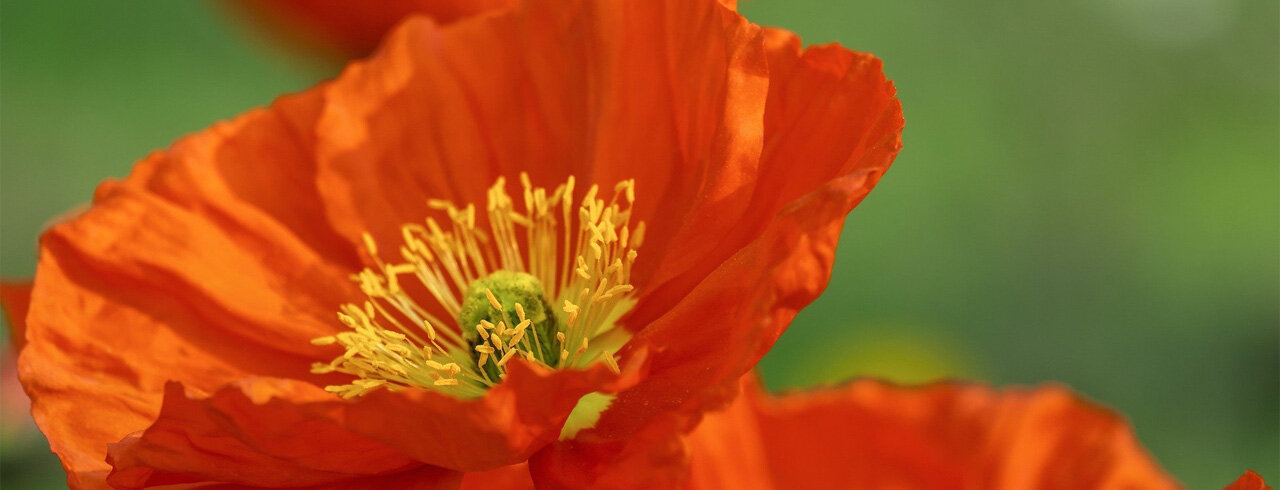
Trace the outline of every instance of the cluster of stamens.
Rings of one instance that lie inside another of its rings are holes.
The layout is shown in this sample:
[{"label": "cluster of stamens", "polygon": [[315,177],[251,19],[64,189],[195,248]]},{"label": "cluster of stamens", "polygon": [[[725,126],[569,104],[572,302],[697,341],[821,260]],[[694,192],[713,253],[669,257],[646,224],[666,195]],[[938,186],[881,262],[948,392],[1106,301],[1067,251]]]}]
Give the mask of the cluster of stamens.
[{"label": "cluster of stamens", "polygon": [[448,217],[443,226],[433,218],[401,226],[400,262],[383,262],[372,236],[364,235],[365,248],[375,264],[352,276],[367,297],[362,304],[344,304],[337,316],[351,330],[312,340],[316,345],[341,345],[347,350],[329,363],[314,363],[313,373],[344,373],[357,377],[350,383],[325,388],[348,399],[381,388],[423,387],[465,397],[476,396],[505,379],[507,366],[515,357],[548,368],[581,368],[601,361],[617,373],[616,352],[630,337],[616,322],[634,303],[630,272],[643,237],[644,223],[631,226],[631,211],[635,198],[633,181],[620,182],[608,203],[593,184],[575,205],[573,176],[550,192],[532,185],[527,176],[522,174],[524,209],[517,211],[501,177],[488,191],[487,231],[478,224],[475,205],[457,206],[447,201],[431,200],[428,205]]}]

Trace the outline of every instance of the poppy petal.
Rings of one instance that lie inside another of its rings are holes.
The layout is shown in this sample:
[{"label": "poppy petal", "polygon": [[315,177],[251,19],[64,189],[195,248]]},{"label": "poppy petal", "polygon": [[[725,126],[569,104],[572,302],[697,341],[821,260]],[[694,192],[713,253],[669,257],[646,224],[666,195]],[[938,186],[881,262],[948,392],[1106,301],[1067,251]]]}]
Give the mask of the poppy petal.
[{"label": "poppy petal", "polygon": [[610,186],[624,179],[636,179],[640,194],[634,216],[647,221],[646,245],[633,276],[639,289],[659,270],[686,268],[713,246],[701,238],[735,225],[745,208],[740,181],[751,176],[759,158],[766,83],[760,30],[715,2],[561,1],[530,0],[514,10],[439,27],[423,17],[408,21],[390,34],[380,51],[367,62],[353,64],[327,91],[328,105],[319,125],[321,184],[330,204],[330,215],[354,244],[366,230],[379,242],[399,240],[399,226],[431,215],[425,197],[480,204],[496,177],[528,172],[536,185],[554,185],[576,175],[579,195],[592,183]]},{"label": "poppy petal", "polygon": [[[750,397],[759,396],[760,390],[756,388],[755,392],[747,391],[727,407],[720,411],[708,413],[686,440],[691,461],[686,490],[702,490],[720,488],[734,488],[744,490],[774,490],[776,480],[770,469],[767,442],[762,437],[758,428],[759,418],[755,413],[755,400]],[[810,451],[834,451],[815,444]],[[856,435],[852,435],[846,444],[858,444]],[[797,459],[809,457],[807,452],[792,455]],[[833,485],[838,482],[821,482],[825,485]],[[816,477],[810,481],[820,481]]]},{"label": "poppy petal", "polygon": [[[903,117],[892,83],[885,78],[880,61],[873,56],[830,45],[802,49],[799,37],[785,30],[764,28],[764,46],[768,61],[768,93],[764,116],[764,143],[759,165],[752,177],[741,182],[740,199],[748,204],[742,215],[748,218],[736,221],[729,229],[711,228],[716,239],[698,241],[716,245],[706,255],[696,255],[695,268],[672,267],[666,262],[661,263],[663,271],[679,275],[639,306],[633,318],[643,321],[664,313],[674,299],[682,297],[714,268],[758,236],[787,204],[839,177],[859,172],[872,174],[854,200],[854,205],[873,188],[900,148]],[[648,305],[654,305],[656,311],[643,311]],[[651,297],[663,297],[666,302]]]},{"label": "poppy petal", "polygon": [[456,490],[461,486],[464,474],[428,465],[422,465],[413,469],[393,474],[359,478],[342,482],[317,486],[315,490],[381,490],[385,489],[422,490]]},{"label": "poppy petal", "polygon": [[[886,170],[902,146],[903,114],[893,83],[885,77],[881,60],[872,55],[854,51],[832,44],[801,48],[801,39],[790,31],[765,27],[765,42],[769,63],[770,88],[765,116],[765,146],[763,150],[760,181],[771,184],[771,193],[758,193],[756,206],[771,211],[808,193],[834,178],[856,172],[874,173],[876,178]],[[873,178],[866,183],[861,193],[869,192],[877,181]]]},{"label": "poppy petal", "polygon": [[[315,94],[283,98],[270,108],[255,111],[184,140],[142,161],[128,180],[101,185],[93,208],[52,228],[42,237],[40,260],[27,323],[27,336],[35,345],[23,349],[18,371],[33,402],[33,415],[68,471],[68,484],[76,488],[100,487],[107,471],[105,446],[146,427],[158,412],[164,383],[172,378],[207,392],[244,375],[309,377],[309,362],[321,359],[322,349],[307,342],[311,337],[335,330],[331,304],[352,287],[337,270],[356,264],[354,250],[325,224],[314,189],[307,191],[307,175],[314,175],[305,121],[316,116],[319,99]],[[290,185],[291,194],[272,189],[273,182]]]},{"label": "poppy petal", "polygon": [[154,152],[136,165],[125,184],[151,192],[217,225],[227,234],[248,241],[284,259],[283,265],[294,266],[301,265],[335,274],[341,278],[361,265],[354,249],[327,221],[316,184],[315,125],[324,102],[322,85],[301,93],[279,98],[270,107],[252,110],[232,120],[220,122],[205,130],[182,138],[166,150]]},{"label": "poppy petal", "polygon": [[[752,196],[749,212],[759,229],[741,228],[738,234],[719,234],[716,241],[733,251],[734,243],[751,240],[726,260],[710,262],[719,265],[635,339],[669,347],[655,357],[654,380],[639,387],[653,392],[624,394],[606,416],[626,417],[627,406],[643,413],[640,403],[630,404],[629,400],[661,399],[673,404],[683,401],[677,393],[690,393],[695,380],[706,384],[730,383],[757,361],[789,323],[792,316],[825,288],[835,247],[846,214],[869,193],[901,147],[902,113],[891,83],[883,75],[880,62],[873,57],[834,46],[800,49],[798,37],[784,31],[769,29],[767,39],[770,85],[765,121],[765,145],[760,170],[761,182],[771,182],[767,191],[758,189]],[[770,271],[772,281],[743,280],[758,275],[760,270]],[[685,364],[679,368],[662,364],[667,355]],[[687,329],[686,325],[707,325],[699,329]]]},{"label": "poppy petal", "polygon": [[[456,490],[460,488],[464,474],[426,465],[421,465],[409,470],[385,475],[367,476],[316,485],[290,486],[286,488],[301,490],[381,490],[390,488],[400,490]],[[262,490],[263,486],[225,483],[195,483],[191,484],[178,484],[153,487],[168,490],[186,490],[190,489],[209,490]]]},{"label": "poppy petal", "polygon": [[[878,177],[878,172],[861,172],[833,180],[814,192],[788,205],[757,240],[724,262],[672,309],[634,337],[633,345],[663,346],[655,355],[649,378],[634,389],[622,393],[597,424],[597,434],[606,438],[625,437],[628,430],[640,426],[655,413],[678,408],[695,413],[702,405],[717,404],[716,391],[705,387],[732,384],[764,355],[797,312],[823,290],[830,273],[836,242],[846,213],[856,200],[865,194],[867,181]],[[769,271],[762,279],[759,271]]]},{"label": "poppy petal", "polygon": [[[116,276],[97,277],[85,261],[55,237],[47,236],[41,256],[28,325],[28,343],[19,356],[19,376],[32,402],[32,414],[68,473],[68,485],[74,488],[103,488],[107,466],[104,460],[107,445],[147,426],[158,411],[161,389],[169,377],[179,373],[209,389],[246,374],[247,367],[262,371],[281,370],[306,361],[300,358],[276,366],[281,353],[225,336],[198,314],[154,289],[121,287]],[[90,224],[98,212],[94,210],[86,216]],[[157,356],[155,352],[171,353]]]},{"label": "poppy petal", "polygon": [[25,343],[25,330],[26,318],[29,308],[32,286],[30,281],[22,282],[0,282],[0,308],[3,308],[10,329],[9,338],[15,350],[20,350]]},{"label": "poppy petal", "polygon": [[530,461],[530,472],[538,485],[547,488],[609,490],[656,488],[679,488],[688,476],[688,456],[682,441],[682,434],[688,432],[685,419],[668,413],[625,440],[594,440],[584,437],[558,442],[538,452]]},{"label": "poppy petal", "polygon": [[465,473],[460,490],[534,490],[535,486],[530,476],[527,462],[481,472]]},{"label": "poppy petal", "polygon": [[[311,384],[292,380],[247,378],[226,386],[206,398],[176,382],[167,383],[163,407],[155,422],[143,432],[129,436],[111,447],[109,458],[114,468],[107,481],[114,486],[127,488],[180,483],[216,482],[273,486],[335,484],[357,477],[391,474],[422,463],[444,462],[458,469],[486,470],[520,462],[555,436],[579,398],[588,392],[624,388],[634,374],[617,377],[602,366],[586,372],[548,371],[517,361],[511,365],[506,381],[475,400],[463,400],[424,390],[381,391],[346,402]],[[451,478],[443,467],[437,476]],[[628,365],[629,372],[640,367]]]},{"label": "poppy petal", "polygon": [[1222,490],[1272,490],[1272,488],[1266,484],[1262,477],[1252,470],[1248,470],[1237,479]]},{"label": "poppy petal", "polygon": [[[351,433],[341,425],[344,404],[314,385],[297,381],[265,378],[244,378],[206,397],[189,392],[178,382],[167,383],[161,413],[150,427],[111,446],[107,460],[114,466],[107,483],[118,488],[136,488],[183,483],[219,482],[260,486],[293,486],[337,483],[359,477],[394,473],[419,465],[399,452]],[[457,480],[449,471],[437,468],[439,478]]]},{"label": "poppy petal", "polygon": [[[144,310],[162,309],[165,302],[181,307],[198,316],[207,329],[205,337],[193,339],[191,343],[225,342],[225,350],[234,351],[247,341],[261,349],[276,351],[272,357],[248,360],[263,374],[275,374],[281,369],[306,374],[308,360],[323,358],[327,350],[311,344],[309,339],[337,331],[333,305],[339,301],[332,289],[347,290],[351,286],[334,271],[319,272],[316,264],[296,262],[270,248],[259,248],[245,237],[228,234],[208,218],[182,208],[158,196],[127,185],[103,184],[94,207],[80,218],[55,227],[42,237],[42,254],[47,253],[80,266],[65,272],[97,281],[94,286],[112,285],[129,291],[112,292],[125,296],[150,288],[147,300],[157,304],[133,303]],[[42,303],[42,278],[38,276],[33,299]],[[281,356],[292,356],[303,365],[281,363]],[[107,335],[113,327],[98,324],[91,327]]]},{"label": "poppy petal", "polygon": [[[737,488],[760,489],[807,487],[916,488],[1178,489],[1141,448],[1124,420],[1114,412],[1092,405],[1060,387],[995,391],[982,386],[948,383],[908,389],[873,380],[855,381],[846,386],[774,397],[764,393],[754,380],[744,380],[744,393],[729,409],[710,415],[691,436],[693,488],[724,488],[722,482],[757,483]],[[743,475],[742,461],[761,462],[769,475]]]},{"label": "poppy petal", "polygon": [[627,364],[621,377],[600,364],[584,371],[568,370],[546,370],[520,360],[508,365],[507,376],[502,383],[488,390],[483,397],[466,400],[426,390],[378,391],[365,395],[347,408],[348,429],[397,449],[421,462],[462,471],[485,471],[525,461],[536,451],[555,439],[568,416],[581,397],[592,392],[616,392],[633,384],[644,367],[644,355]]}]

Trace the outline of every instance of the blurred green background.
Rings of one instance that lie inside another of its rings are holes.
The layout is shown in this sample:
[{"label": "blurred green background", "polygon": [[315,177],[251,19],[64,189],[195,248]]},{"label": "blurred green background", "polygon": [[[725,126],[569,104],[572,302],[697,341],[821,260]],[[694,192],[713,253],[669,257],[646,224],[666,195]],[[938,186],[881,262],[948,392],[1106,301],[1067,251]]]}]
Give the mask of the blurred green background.
[{"label": "blurred green background", "polygon": [[[837,3],[814,0],[744,0],[741,11],[758,23],[795,29],[810,43],[836,42],[881,56],[899,89],[906,115],[905,149],[876,191],[850,217],[827,294],[802,313],[762,366],[772,388],[811,386],[857,376],[881,376],[907,383],[959,376],[1000,385],[1059,382],[1129,415],[1141,439],[1163,466],[1191,488],[1218,488],[1248,467],[1280,479],[1280,337],[1280,12],[1274,0],[1085,0],[1073,2],[1027,2],[911,0]],[[35,237],[45,221],[88,200],[98,180],[126,175],[133,161],[181,136],[332,75],[337,68],[268,46],[211,4],[200,2],[6,1],[0,10],[0,275],[19,278],[33,273]],[[60,488],[64,478],[42,439],[19,420],[4,420],[0,485],[6,488]]]}]

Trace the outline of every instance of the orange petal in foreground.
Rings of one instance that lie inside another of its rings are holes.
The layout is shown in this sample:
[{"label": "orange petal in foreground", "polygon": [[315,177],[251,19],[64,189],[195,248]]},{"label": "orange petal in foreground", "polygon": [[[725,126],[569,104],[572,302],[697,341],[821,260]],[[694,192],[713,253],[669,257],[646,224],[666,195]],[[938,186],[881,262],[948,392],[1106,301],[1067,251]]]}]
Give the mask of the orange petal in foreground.
[{"label": "orange petal in foreground", "polygon": [[722,405],[795,314],[825,288],[844,216],[873,189],[901,146],[902,110],[876,58],[831,45],[806,49],[788,32],[762,29],[715,0],[528,0],[515,7],[449,22],[416,16],[399,25],[371,58],[353,63],[334,80],[187,137],[139,162],[128,178],[100,185],[90,209],[44,233],[19,369],[37,420],[76,488],[184,483],[342,486],[417,479],[425,486],[456,484],[462,472],[529,475],[591,487],[602,474],[580,469],[617,467],[640,452],[619,448],[641,440],[681,465],[680,439],[705,410]]},{"label": "orange petal in foreground", "polygon": [[995,390],[980,385],[944,383],[918,387],[902,387],[879,381],[861,380],[839,387],[779,396],[766,395],[755,380],[744,379],[742,396],[724,411],[709,415],[687,440],[691,461],[690,489],[736,488],[745,489],[822,488],[911,489],[1168,489],[1179,488],[1139,446],[1122,416],[1098,407],[1059,387]]}]

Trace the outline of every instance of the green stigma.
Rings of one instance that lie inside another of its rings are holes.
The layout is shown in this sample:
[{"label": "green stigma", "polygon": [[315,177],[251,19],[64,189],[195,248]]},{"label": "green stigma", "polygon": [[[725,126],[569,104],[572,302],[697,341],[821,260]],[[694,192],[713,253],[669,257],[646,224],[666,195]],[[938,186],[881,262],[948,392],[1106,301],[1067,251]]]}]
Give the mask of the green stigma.
[{"label": "green stigma", "polygon": [[[503,270],[496,272],[472,282],[467,288],[458,316],[468,348],[485,374],[497,382],[509,352],[519,351],[532,354],[533,358],[548,366],[558,366],[560,345],[557,340],[558,320],[546,298],[542,283],[531,274]],[[525,321],[530,322],[521,328]]]}]

